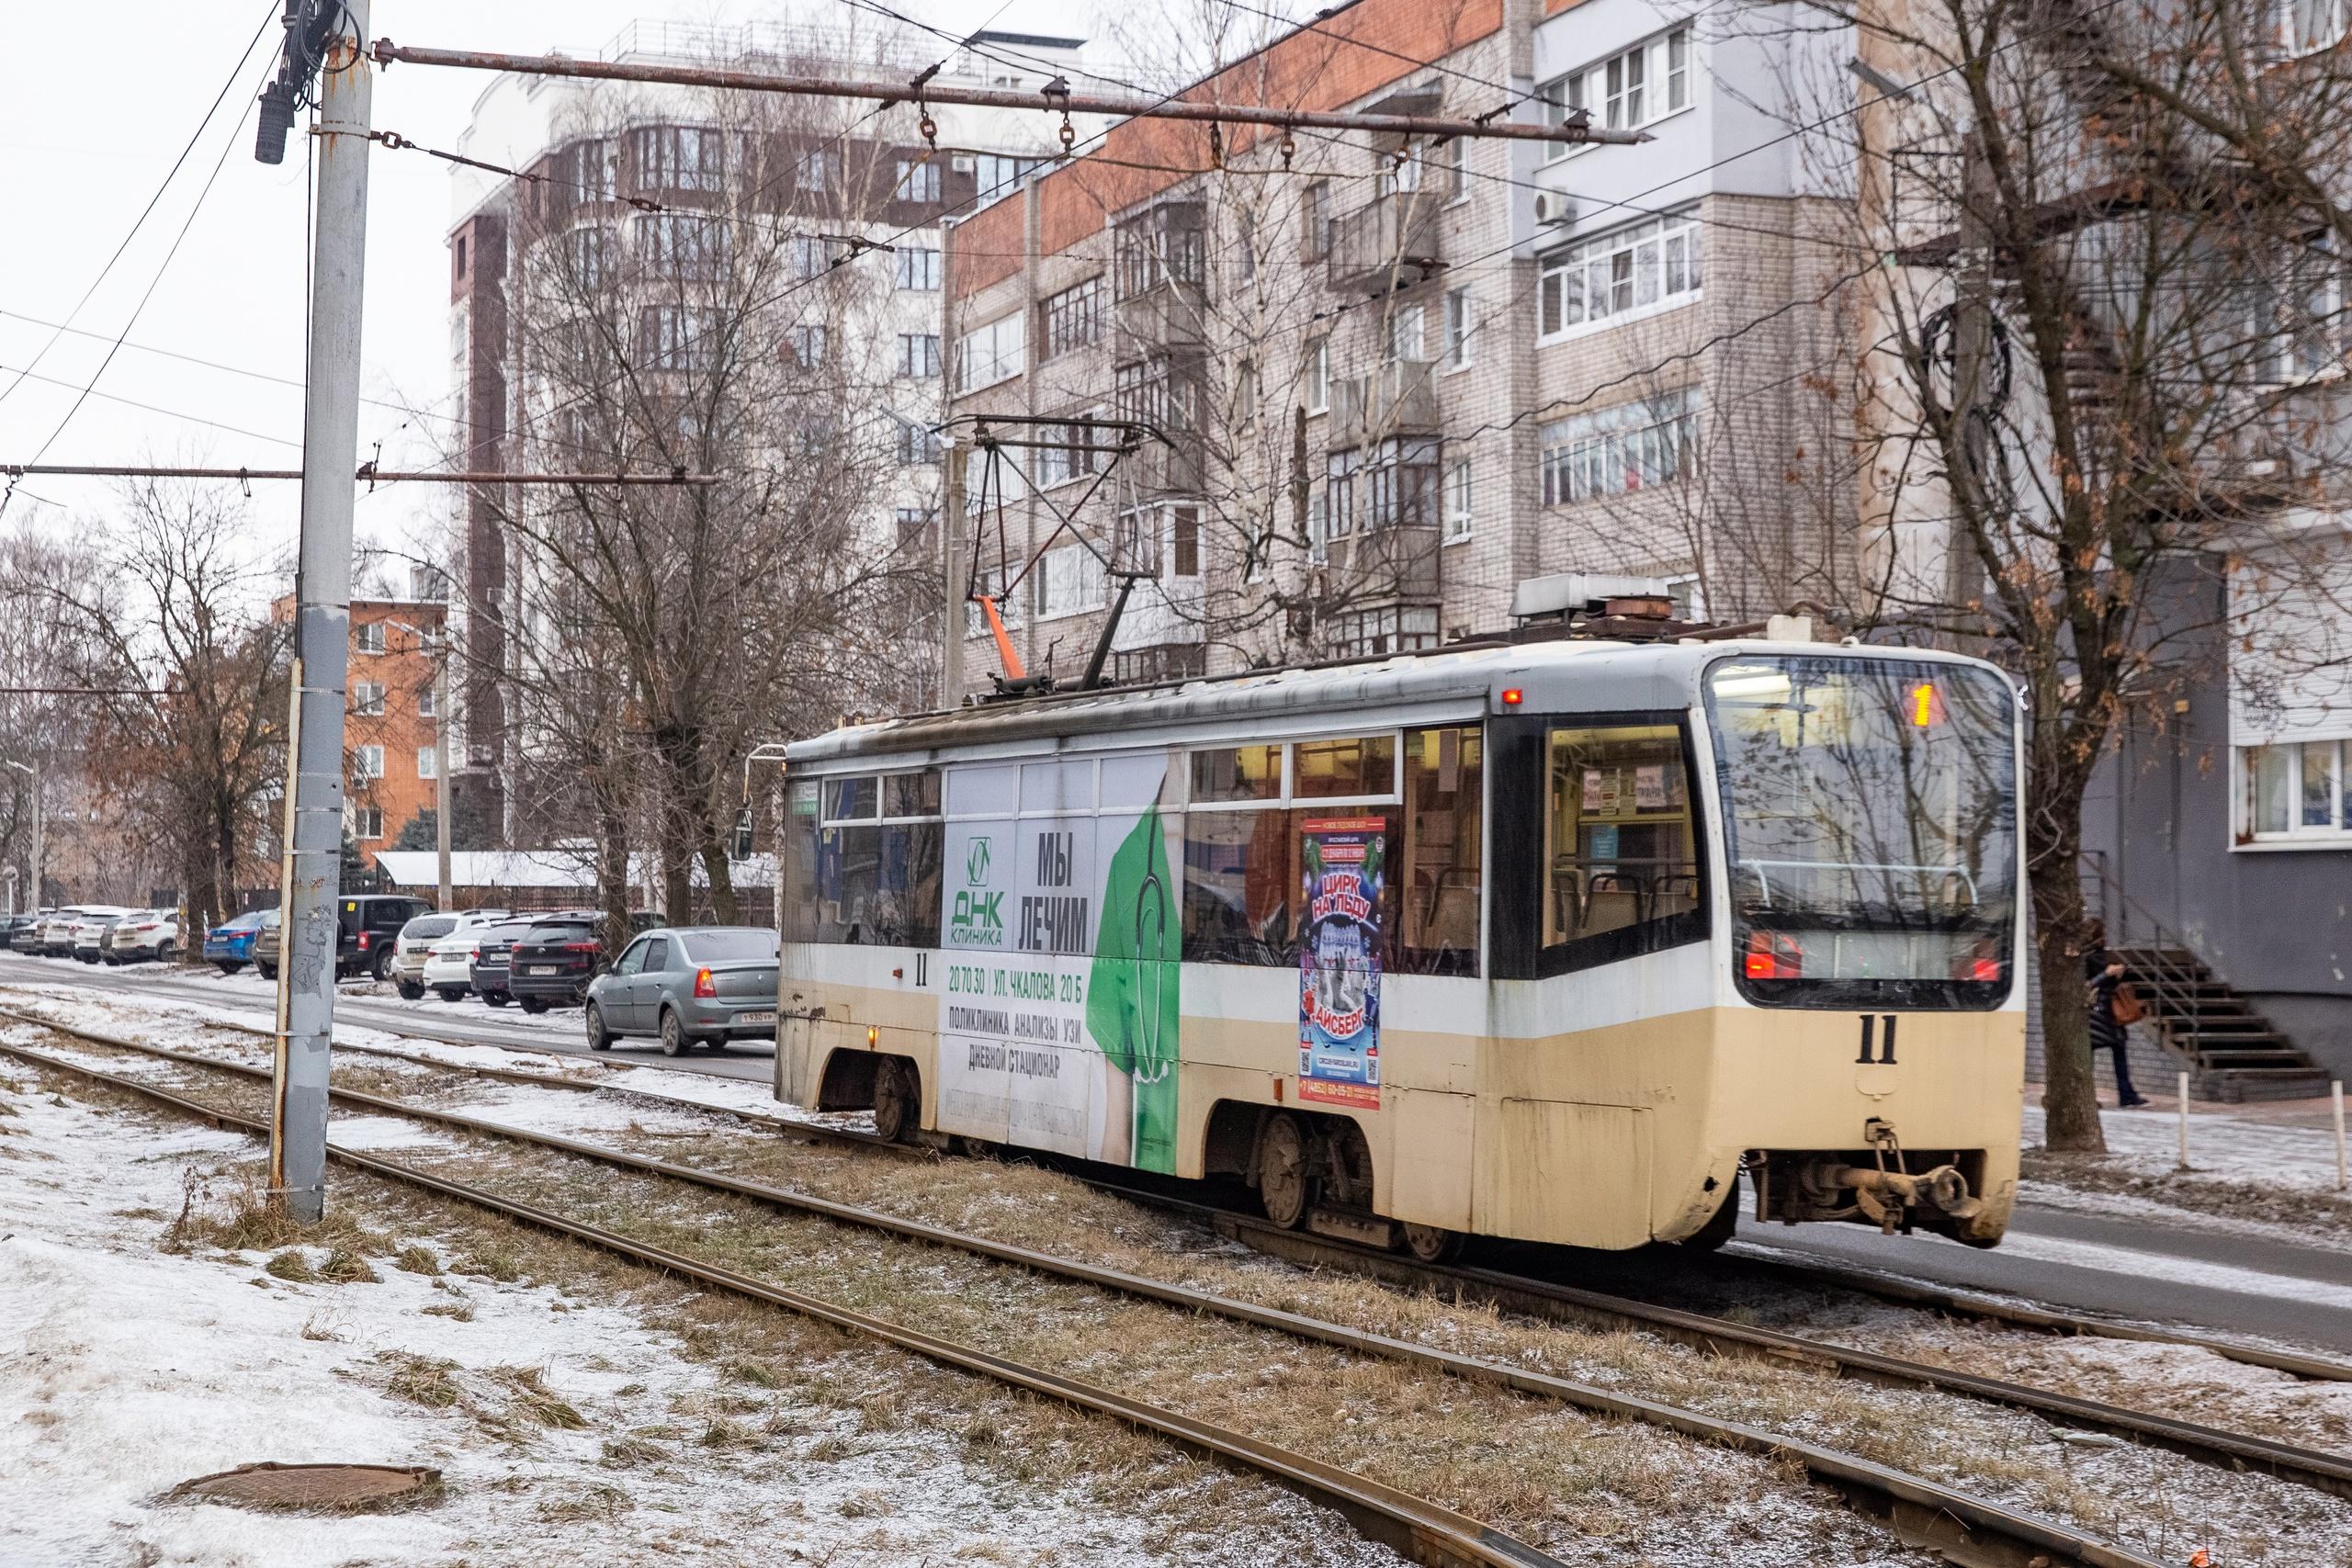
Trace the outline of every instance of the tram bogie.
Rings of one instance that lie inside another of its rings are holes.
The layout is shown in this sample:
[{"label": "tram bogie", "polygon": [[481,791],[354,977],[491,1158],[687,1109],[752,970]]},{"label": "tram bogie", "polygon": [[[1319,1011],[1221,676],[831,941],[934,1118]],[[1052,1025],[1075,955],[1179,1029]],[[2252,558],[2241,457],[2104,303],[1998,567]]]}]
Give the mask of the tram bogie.
[{"label": "tram bogie", "polygon": [[1028,700],[850,728],[794,746],[787,768],[779,1097],[823,1110],[872,1106],[888,1131],[1059,1152],[1188,1178],[1240,1178],[1275,1219],[1438,1257],[1466,1234],[1611,1248],[1725,1238],[1743,1175],[1756,1219],[1928,1227],[1981,1246],[1999,1239],[2014,1197],[2023,1056],[2016,699],[1990,665],[1934,653],[1804,645],[1546,643]]}]

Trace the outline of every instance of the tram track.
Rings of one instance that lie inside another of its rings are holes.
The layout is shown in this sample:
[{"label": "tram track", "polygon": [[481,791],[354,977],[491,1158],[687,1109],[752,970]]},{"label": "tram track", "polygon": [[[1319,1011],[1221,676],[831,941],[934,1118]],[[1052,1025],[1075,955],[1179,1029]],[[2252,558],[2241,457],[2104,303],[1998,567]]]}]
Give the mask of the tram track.
[{"label": "tram track", "polygon": [[[2352,1498],[2352,1460],[2257,1437],[1954,1369],[1495,1269],[1423,1263],[1342,1239],[1281,1227],[1228,1208],[1136,1188],[1078,1170],[1071,1177],[1125,1201],[1183,1215],[1260,1252],[1306,1267],[1345,1269],[1391,1285],[1471,1300],[1531,1317],[1581,1325],[1635,1326],[1710,1353],[1815,1366],[1839,1377],[1954,1394],[2033,1414],[2066,1427],[2149,1444],[2226,1471],[2265,1472],[2341,1497]],[[886,1143],[873,1134],[702,1102],[634,1088],[443,1059],[382,1046],[340,1045],[336,1049],[446,1073],[582,1093],[615,1095],[671,1109],[708,1112],[784,1134],[914,1155],[916,1146]],[[980,1238],[756,1184],[761,1201],[790,1203],[823,1216],[1036,1268],[1045,1258]],[[1,1006],[0,1016],[100,1043],[242,1073],[260,1070],[69,1025]],[[2352,1366],[2282,1355],[2267,1362],[2278,1369],[2337,1380],[2352,1378]],[[441,1120],[453,1114],[338,1089],[337,1096],[399,1113]],[[454,1125],[537,1140],[539,1136],[460,1117]],[[267,1038],[267,1031],[217,1021],[199,1026]],[[2164,1342],[2211,1348],[2195,1337],[2149,1334]]]},{"label": "tram track", "polygon": [[[1557,1377],[987,1239],[756,1182],[363,1091],[339,1089],[331,1092],[345,1108],[397,1116],[521,1144],[985,1258],[1351,1351],[1554,1399],[1592,1414],[1631,1419],[1739,1450],[1795,1459],[1812,1478],[1894,1526],[1907,1540],[1942,1551],[1954,1562],[2012,1565],[2041,1560],[2117,1567],[2150,1561],[2076,1530],[1854,1455],[1750,1426]],[[2180,1429],[2138,1431],[2135,1436],[2233,1469],[2257,1469],[2343,1494],[2348,1468],[2333,1457],[2074,1401],[2085,1408],[2073,1418],[2089,1426],[2100,1413]],[[678,1256],[403,1165],[339,1147],[336,1155],[357,1168],[452,1196],[664,1268],[675,1268]],[[146,1083],[11,1044],[0,1044],[1,1054],[123,1088],[191,1113],[255,1131],[254,1120]],[[1,1010],[0,1013],[74,1039],[197,1068],[262,1079],[263,1069]],[[695,1264],[682,1270],[725,1290],[736,1287],[727,1269]],[[609,1087],[502,1071],[496,1075],[591,1091]],[[1959,1380],[1939,1369],[1911,1369],[1933,1374],[1937,1386],[1993,1399],[1996,1393],[1951,1386]],[[475,1068],[412,1055],[418,1065],[463,1075]],[[858,1315],[818,1302],[816,1314],[834,1323]],[[649,1095],[680,1110],[727,1111],[666,1096]],[[1141,1423],[1181,1441],[1190,1441],[1179,1416],[1174,1427]],[[1719,1337],[1727,1325],[1698,1318],[1691,1331]],[[974,1364],[993,1359],[989,1352],[951,1346]],[[1466,1558],[1461,1561],[1548,1562],[1539,1553],[1522,1558]],[[1817,1359],[1822,1347],[1800,1340],[1802,1359]],[[792,1122],[791,1131],[826,1135],[830,1130]],[[1119,1416],[1122,1410],[1090,1403],[1087,1407]]]}]

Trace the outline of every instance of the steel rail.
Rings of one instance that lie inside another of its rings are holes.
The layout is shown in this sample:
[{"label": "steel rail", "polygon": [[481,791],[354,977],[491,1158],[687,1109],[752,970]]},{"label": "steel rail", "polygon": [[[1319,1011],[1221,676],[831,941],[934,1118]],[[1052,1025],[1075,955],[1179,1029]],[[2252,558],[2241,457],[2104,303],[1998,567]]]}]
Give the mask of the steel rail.
[{"label": "steel rail", "polygon": [[870,81],[693,66],[673,66],[400,45],[380,37],[368,51],[379,66],[401,63],[587,79],[648,83],[829,98],[852,98],[882,104],[946,105],[1233,125],[1250,124],[1283,129],[1325,129],[1409,137],[1520,140],[1569,145],[1598,143],[1636,144],[1653,140],[1647,132],[1596,127],[1573,118],[1560,126],[1506,120],[1490,116],[1462,118],[1423,115],[1320,110],[1176,98],[1123,98],[1054,89],[1036,92],[958,87],[919,77],[911,81]]},{"label": "steel rail", "polygon": [[[328,1142],[329,1156],[353,1168],[524,1222],[662,1272],[774,1305],[947,1366],[1114,1419],[1270,1479],[1338,1512],[1366,1537],[1430,1568],[1567,1568],[1557,1559],[1465,1515],[1360,1474],[1121,1393],[847,1308],[757,1278],[410,1167]],[[93,1081],[225,1128],[267,1137],[267,1122],[176,1094],[164,1088],[2,1042],[0,1055]],[[2161,1568],[2133,1556],[2083,1561]],[[183,1059],[217,1067],[234,1066],[183,1055]]]},{"label": "steel rail", "polygon": [[[1953,1562],[1993,1568],[2023,1568],[2053,1553],[2088,1568],[2153,1568],[2152,1560],[2047,1520],[1832,1448],[1652,1400],[1246,1302],[647,1156],[350,1089],[331,1089],[331,1099],[366,1109],[512,1141],[998,1261],[1098,1288],[1558,1401],[1596,1415],[1634,1420],[1746,1452],[1797,1459],[1810,1477],[1890,1524],[1906,1541],[1941,1551]],[[0,1010],[69,1036],[173,1062],[261,1079],[266,1070]],[[55,1061],[1,1042],[0,1052]]]}]

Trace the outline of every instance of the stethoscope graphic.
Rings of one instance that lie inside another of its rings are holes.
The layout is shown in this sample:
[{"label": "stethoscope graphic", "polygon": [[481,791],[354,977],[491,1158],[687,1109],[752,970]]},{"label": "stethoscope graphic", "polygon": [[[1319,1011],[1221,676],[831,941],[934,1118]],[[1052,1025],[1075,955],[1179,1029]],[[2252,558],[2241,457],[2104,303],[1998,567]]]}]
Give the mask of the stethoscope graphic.
[{"label": "stethoscope graphic", "polygon": [[1131,1039],[1132,1077],[1137,1083],[1155,1084],[1165,1080],[1173,1072],[1175,1062],[1159,1056],[1160,1002],[1167,982],[1165,963],[1159,958],[1167,931],[1167,901],[1165,885],[1159,871],[1161,858],[1157,833],[1146,845],[1147,871],[1138,886],[1135,909],[1135,940],[1131,964],[1134,967],[1137,1018],[1131,1025],[1139,1037]]}]

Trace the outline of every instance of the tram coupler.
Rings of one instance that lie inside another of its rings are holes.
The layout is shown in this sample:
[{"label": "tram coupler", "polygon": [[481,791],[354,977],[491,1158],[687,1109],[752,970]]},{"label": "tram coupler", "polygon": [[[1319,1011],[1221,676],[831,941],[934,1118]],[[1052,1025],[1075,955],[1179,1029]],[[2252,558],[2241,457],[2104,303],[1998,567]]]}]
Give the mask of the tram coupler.
[{"label": "tram coupler", "polygon": [[1982,1201],[1971,1194],[1966,1176],[1949,1163],[1918,1174],[1844,1165],[1830,1166],[1821,1173],[1824,1182],[1834,1189],[1850,1189],[1855,1205],[1866,1218],[1880,1225],[1882,1231],[1892,1235],[1905,1217],[1901,1212],[1926,1202],[1958,1222],[1971,1221],[1983,1212]]}]

